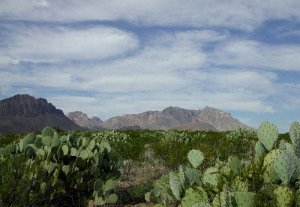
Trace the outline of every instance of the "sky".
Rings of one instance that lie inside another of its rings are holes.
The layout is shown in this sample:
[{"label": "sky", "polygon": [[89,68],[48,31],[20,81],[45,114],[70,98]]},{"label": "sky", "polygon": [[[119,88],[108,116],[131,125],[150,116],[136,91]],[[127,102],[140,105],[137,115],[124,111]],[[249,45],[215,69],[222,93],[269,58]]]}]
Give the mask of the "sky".
[{"label": "sky", "polygon": [[247,1],[237,0],[150,0],[6,0],[0,0],[0,100],[18,94],[29,94],[37,98],[43,97],[66,113],[78,110],[92,116],[97,116],[103,120],[113,116],[152,110],[161,110],[169,106],[176,106],[189,109],[200,109],[206,106],[222,109],[249,126],[258,127],[262,121],[268,120],[276,124],[282,133],[287,131],[292,121],[300,120],[300,0],[251,0]]}]

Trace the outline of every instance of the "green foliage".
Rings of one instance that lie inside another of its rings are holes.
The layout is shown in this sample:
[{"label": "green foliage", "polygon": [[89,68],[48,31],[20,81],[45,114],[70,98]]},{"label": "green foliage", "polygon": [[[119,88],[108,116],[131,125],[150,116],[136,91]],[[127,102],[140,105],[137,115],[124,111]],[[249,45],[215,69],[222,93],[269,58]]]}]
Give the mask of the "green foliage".
[{"label": "green foliage", "polygon": [[[122,165],[122,179],[126,173],[129,178],[132,174],[128,173],[133,167],[132,163],[144,164],[144,160],[148,163],[163,163],[171,172],[152,182],[136,184],[126,190],[132,202],[141,202],[145,199],[154,203],[158,206],[190,206],[194,207],[223,206],[243,207],[254,206],[299,206],[300,196],[300,149],[300,130],[299,123],[295,122],[291,125],[289,134],[278,135],[276,126],[268,122],[264,122],[257,131],[250,129],[240,129],[230,132],[151,131],[147,130],[119,132],[115,130],[94,132],[58,133],[50,128],[46,128],[39,134],[0,136],[0,201],[1,206],[22,206],[69,205],[73,206],[94,205],[108,205],[117,201],[119,194],[115,194],[116,181],[120,174],[118,168]],[[146,149],[150,151],[150,155],[143,157]]]},{"label": "green foliage", "polygon": [[145,200],[145,194],[153,188],[153,183],[149,182],[145,183],[145,182],[137,184],[133,186],[132,186],[126,190],[130,196],[132,202],[144,202]]},{"label": "green foliage", "polygon": [[234,194],[234,198],[236,202],[238,207],[255,207],[255,199],[256,193],[250,192],[235,192]]},{"label": "green foliage", "polygon": [[[291,127],[291,144],[287,140],[279,142],[278,131],[274,124],[267,122],[263,122],[260,127],[257,133],[258,138],[257,143],[255,138],[251,140],[252,146],[256,153],[255,159],[244,160],[236,156],[228,156],[228,161],[223,161],[216,159],[212,166],[203,166],[204,155],[198,150],[191,150],[187,155],[189,162],[193,168],[180,166],[177,172],[172,172],[168,174],[169,178],[169,185],[164,185],[160,191],[168,192],[172,191],[172,196],[177,199],[172,201],[183,207],[188,206],[222,206],[227,207],[231,206],[236,207],[271,206],[286,207],[290,207],[299,205],[300,169],[300,160],[297,154],[298,141],[300,133],[300,128],[298,123],[293,123]],[[148,195],[150,198],[157,193],[155,188]],[[157,201],[167,206],[163,199]],[[229,138],[234,140],[232,133]]]},{"label": "green foliage", "polygon": [[193,142],[192,136],[189,135],[185,132],[169,131],[165,131],[167,132],[161,132],[161,138],[159,142],[158,142],[153,145],[153,149],[156,155],[157,155],[163,160],[165,165],[169,168],[172,169],[176,169],[179,165],[184,164],[187,160],[186,155],[192,148],[192,140]]},{"label": "green foliage", "polygon": [[149,201],[163,204],[165,206],[170,206],[170,205],[175,203],[176,201],[176,199],[173,194],[170,188],[169,182],[169,178],[170,179],[168,175],[163,175],[161,178],[154,182],[154,186],[151,192],[147,193],[145,197],[145,200],[149,202]]},{"label": "green foliage", "polygon": [[23,136],[22,134],[9,134],[5,135],[0,135],[0,147],[5,147],[7,145],[11,144],[16,141],[20,140]]},{"label": "green foliage", "polygon": [[192,188],[188,188],[185,192],[185,194],[183,198],[182,199],[181,203],[182,207],[187,207],[196,205],[200,205],[200,206],[205,204],[209,204],[209,200],[208,196],[206,192],[203,188],[199,187],[198,186],[195,190]]},{"label": "green foliage", "polygon": [[[3,205],[7,206],[11,205],[16,206],[20,205],[27,206],[63,205],[63,203],[73,206],[85,205],[90,199],[96,204],[103,205],[106,203],[115,203],[117,200],[117,195],[113,193],[117,183],[116,181],[120,174],[118,170],[120,166],[119,162],[116,156],[112,153],[109,145],[99,141],[92,141],[88,138],[82,137],[77,137],[73,134],[64,135],[60,136],[56,131],[50,128],[45,128],[41,134],[35,135],[31,133],[13,145],[9,145],[1,149],[0,151],[7,150],[2,155],[0,176],[7,179],[1,179],[1,186],[0,201]],[[20,199],[12,200],[9,195],[15,193]],[[18,185],[12,185],[13,182],[18,182]],[[19,163],[15,165],[11,165],[11,163]],[[7,188],[2,188],[2,186],[7,186]]]}]

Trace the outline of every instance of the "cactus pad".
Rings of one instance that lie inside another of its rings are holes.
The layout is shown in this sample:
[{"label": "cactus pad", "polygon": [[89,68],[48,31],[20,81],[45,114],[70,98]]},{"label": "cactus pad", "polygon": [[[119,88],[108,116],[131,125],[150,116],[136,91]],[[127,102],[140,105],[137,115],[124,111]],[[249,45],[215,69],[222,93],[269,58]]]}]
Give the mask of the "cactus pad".
[{"label": "cactus pad", "polygon": [[276,203],[278,207],[288,207],[292,206],[293,198],[293,191],[286,186],[278,186],[274,191],[274,195],[276,199]]},{"label": "cactus pad", "polygon": [[271,151],[273,148],[276,141],[278,137],[279,132],[278,131],[277,127],[273,124],[269,122],[263,122],[260,126],[257,132],[257,135],[259,140],[264,146],[268,151]]},{"label": "cactus pad", "polygon": [[255,145],[255,159],[258,160],[262,157],[267,153],[267,151],[264,146],[260,141],[257,141]]},{"label": "cactus pad", "polygon": [[188,159],[191,164],[194,168],[198,168],[202,163],[204,159],[204,156],[202,152],[198,150],[191,150],[188,154]]},{"label": "cactus pad", "polygon": [[255,207],[255,199],[256,193],[250,192],[235,192],[234,194],[234,198],[236,202],[238,207]]},{"label": "cactus pad", "polygon": [[192,168],[187,168],[186,172],[185,170],[185,175],[187,179],[187,180],[189,183],[189,185],[193,185],[194,183],[198,183],[196,184],[200,185],[203,183],[201,182],[202,172],[200,170]]},{"label": "cactus pad", "polygon": [[174,172],[171,172],[169,176],[169,180],[170,188],[174,196],[177,200],[180,200],[181,198],[182,189],[179,178],[178,177]]},{"label": "cactus pad", "polygon": [[203,177],[203,181],[206,185],[210,185],[214,187],[217,187],[218,183],[219,171],[217,168],[211,167],[210,168],[206,168],[208,169],[204,172]]},{"label": "cactus pad", "polygon": [[279,150],[278,153],[273,162],[273,167],[276,173],[282,182],[283,184],[287,185],[289,182],[296,169],[296,168],[293,157],[290,151],[283,150]]},{"label": "cactus pad", "polygon": [[185,191],[185,195],[182,200],[181,202],[181,206],[184,207],[189,207],[193,206],[197,204],[197,205],[201,203],[208,203],[209,201],[207,193],[200,187],[195,190],[191,188],[190,188]]}]

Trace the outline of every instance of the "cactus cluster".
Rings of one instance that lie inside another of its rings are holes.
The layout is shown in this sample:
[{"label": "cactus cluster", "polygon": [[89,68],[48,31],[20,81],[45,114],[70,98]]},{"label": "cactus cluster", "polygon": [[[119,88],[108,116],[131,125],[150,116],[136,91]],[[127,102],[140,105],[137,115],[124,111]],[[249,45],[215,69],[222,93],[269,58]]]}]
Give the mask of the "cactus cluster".
[{"label": "cactus cluster", "polygon": [[194,137],[190,136],[185,132],[182,132],[170,130],[169,131],[163,132],[163,139],[161,140],[163,143],[178,142],[176,143],[186,144],[194,140]]},{"label": "cactus cluster", "polygon": [[14,145],[10,145],[0,149],[0,156],[4,159],[9,156],[13,156],[17,154],[24,154],[27,158],[28,167],[33,169],[29,175],[32,180],[38,177],[41,179],[39,188],[45,195],[49,194],[52,199],[63,192],[67,194],[71,192],[76,192],[86,199],[85,203],[89,200],[94,204],[99,205],[103,205],[107,203],[115,203],[118,198],[114,192],[120,172],[119,171],[120,163],[114,154],[111,153],[111,149],[108,143],[104,142],[99,142],[94,139],[90,139],[86,137],[78,137],[71,133],[67,135],[59,135],[54,129],[47,127],[41,133],[36,135],[31,133],[26,136]]},{"label": "cactus cluster", "polygon": [[[259,198],[264,198],[266,205],[285,207],[300,206],[300,126],[298,122],[292,123],[289,134],[290,136],[290,142],[279,140],[279,133],[277,127],[273,124],[269,122],[263,122],[257,131],[257,141],[254,146],[255,152],[255,159],[247,161],[241,160],[236,157],[229,157],[227,162],[216,160],[215,165],[204,169],[201,165],[204,159],[203,153],[198,150],[193,150],[188,153],[189,166],[181,167],[177,171],[169,173],[169,185],[164,184],[172,194],[173,199],[168,199],[182,207],[191,206],[210,206],[227,207],[231,206],[236,207],[251,207],[264,205],[260,203],[257,203]],[[155,189],[147,195],[149,200],[155,201]]]},{"label": "cactus cluster", "polygon": [[[236,158],[232,157],[226,162],[219,162],[214,167],[210,167],[205,170],[200,169],[205,157],[202,152],[198,150],[191,150],[188,154],[188,160],[191,166],[184,167],[180,166],[177,172],[170,172],[168,176],[169,178],[168,183],[164,176],[165,185],[164,186],[171,195],[168,195],[173,199],[169,199],[167,203],[162,196],[158,198],[156,189],[148,193],[146,197],[148,201],[159,201],[166,206],[170,206],[170,202],[179,202],[181,207],[200,206],[206,207],[219,206],[233,206],[233,203],[238,203],[238,206],[254,206],[255,200],[255,193],[248,192],[248,183],[237,176],[235,180],[230,186],[223,186],[220,190],[220,185],[223,175],[222,171],[227,167],[229,168],[229,174],[239,173],[240,169],[245,165],[241,161]],[[250,200],[249,205],[244,205],[242,195],[245,195],[245,201]],[[233,166],[233,170],[229,167],[229,166]]]}]

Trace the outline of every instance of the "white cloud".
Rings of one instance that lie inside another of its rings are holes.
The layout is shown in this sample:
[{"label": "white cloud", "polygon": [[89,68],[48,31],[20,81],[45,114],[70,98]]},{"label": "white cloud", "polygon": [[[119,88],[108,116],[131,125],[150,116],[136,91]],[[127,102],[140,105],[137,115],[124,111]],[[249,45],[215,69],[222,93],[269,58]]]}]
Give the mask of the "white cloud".
[{"label": "white cloud", "polygon": [[113,28],[109,27],[94,27],[86,29],[74,29],[66,27],[44,28],[46,27],[27,27],[15,27],[13,32],[8,38],[10,44],[6,47],[1,47],[0,54],[5,54],[6,59],[0,62],[9,62],[17,60],[20,61],[43,62],[53,62],[69,60],[76,60],[80,61],[85,60],[101,60],[123,54],[132,50],[136,49],[139,45],[138,39],[136,38],[134,34]]},{"label": "white cloud", "polygon": [[204,86],[206,86],[206,89],[214,91],[218,90],[225,91],[234,91],[246,93],[250,92],[257,97],[266,97],[276,93],[277,89],[276,84],[273,84],[277,81],[277,77],[274,73],[268,72],[260,72],[254,71],[250,69],[239,70],[235,69],[217,69],[212,68],[205,70],[191,71],[188,75],[189,78],[200,83]]},{"label": "white cloud", "polygon": [[[79,91],[91,93],[96,97],[75,96],[75,97],[65,94],[50,98],[53,103],[66,112],[81,110],[90,115],[98,115],[102,118],[125,113],[135,113],[147,110],[162,109],[171,105],[175,105],[187,108],[199,108],[209,105],[228,110],[234,110],[271,113],[275,110],[266,100],[276,93],[276,86],[277,76],[273,73],[251,71],[251,69],[240,70],[236,69],[225,69],[215,68],[208,64],[211,55],[201,49],[207,44],[213,43],[219,44],[228,39],[228,35],[208,30],[191,30],[184,32],[161,33],[149,39],[147,43],[130,55],[109,61],[90,64],[53,65],[42,68],[36,66],[27,71],[17,68],[13,71],[0,71],[0,76],[7,77],[6,86],[15,87],[13,86],[25,87],[29,85],[34,88],[43,88],[72,91]],[[65,58],[69,58],[67,54]]]},{"label": "white cloud", "polygon": [[131,22],[135,24],[152,25],[183,25],[196,26],[200,27],[207,26],[221,26],[246,29],[252,29],[266,20],[271,19],[288,19],[299,18],[300,1],[296,0],[269,0],[261,1],[257,0],[245,1],[229,0],[227,1],[213,0],[208,1],[204,0],[188,0],[183,2],[180,0],[154,0],[150,1],[130,0],[115,0],[105,1],[91,0],[87,2],[78,0],[73,1],[63,0],[39,1],[33,0],[29,1],[15,0],[2,0],[0,3],[0,14],[2,19],[14,19],[44,21],[57,21],[68,22],[92,20],[123,20]]},{"label": "white cloud", "polygon": [[233,40],[223,44],[219,44],[211,55],[210,60],[213,64],[222,65],[232,66],[237,67],[246,67],[259,68],[281,70],[289,70],[300,71],[300,46],[282,45],[270,45],[262,43],[256,41],[246,40]]},{"label": "white cloud", "polygon": [[19,63],[19,60],[17,59],[15,59],[11,57],[3,55],[4,56],[0,56],[0,66],[3,65],[1,66],[5,65],[3,66],[8,65],[14,65]]}]

